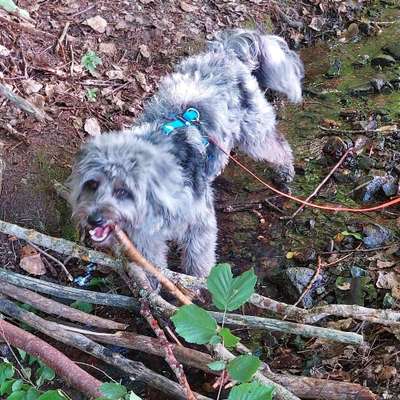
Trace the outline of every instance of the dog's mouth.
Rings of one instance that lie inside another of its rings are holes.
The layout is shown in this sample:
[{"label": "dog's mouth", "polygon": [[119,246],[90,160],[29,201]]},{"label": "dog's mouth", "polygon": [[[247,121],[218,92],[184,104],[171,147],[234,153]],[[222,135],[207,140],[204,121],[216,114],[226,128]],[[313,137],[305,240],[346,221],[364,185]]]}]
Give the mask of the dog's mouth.
[{"label": "dog's mouth", "polygon": [[107,224],[100,226],[88,231],[90,235],[92,241],[97,243],[101,243],[106,241],[110,236],[112,232],[112,228],[110,224]]}]

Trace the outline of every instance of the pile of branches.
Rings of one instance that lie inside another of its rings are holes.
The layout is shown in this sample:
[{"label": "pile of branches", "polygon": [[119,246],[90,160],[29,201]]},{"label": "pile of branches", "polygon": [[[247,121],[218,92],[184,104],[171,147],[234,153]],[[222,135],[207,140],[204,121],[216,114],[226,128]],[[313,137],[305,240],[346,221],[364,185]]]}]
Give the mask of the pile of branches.
[{"label": "pile of branches", "polygon": [[[235,355],[219,344],[201,351],[184,346],[178,341],[170,343],[161,325],[176,312],[177,307],[150,289],[144,272],[152,274],[175,299],[181,304],[201,303],[206,285],[204,280],[171,271],[161,271],[142,257],[129,241],[123,232],[116,227],[115,233],[120,240],[131,262],[125,262],[66,240],[52,237],[5,222],[0,221],[0,231],[58,253],[110,268],[118,273],[132,292],[132,297],[90,291],[49,283],[0,268],[0,312],[8,319],[25,323],[46,336],[85,352],[122,371],[133,380],[138,380],[174,398],[183,399],[208,399],[208,397],[191,391],[182,364],[215,375],[221,374],[207,367],[215,359],[229,360]],[[397,329],[400,325],[400,313],[389,310],[380,310],[351,305],[335,305],[321,306],[307,310],[253,293],[249,301],[253,306],[274,314],[276,319],[247,315],[212,312],[213,317],[219,322],[224,321],[225,325],[284,332],[309,337],[321,338],[359,346],[365,344],[363,337],[359,334],[320,327],[315,324],[328,316],[348,317]],[[350,399],[369,400],[378,398],[370,390],[358,384],[276,373],[264,363],[254,377],[262,383],[275,385],[275,400],[323,399],[328,400]],[[0,323],[1,334],[10,345],[20,348],[38,357],[53,369],[72,386],[91,397],[100,396],[99,388],[102,383],[84,371],[68,358],[46,342],[3,319]],[[89,302],[93,304],[129,309],[134,313],[141,313],[155,333],[156,337],[145,336],[127,331],[128,325],[88,314],[57,302],[46,296]],[[168,362],[175,374],[179,384],[150,369],[140,362],[131,360],[107,348],[104,344],[111,344],[162,357]],[[19,307],[16,302],[23,302],[53,317],[51,321]],[[241,354],[251,352],[242,344],[238,344],[233,352]],[[167,322],[164,326],[174,338]],[[63,323],[65,319],[72,321],[67,324]],[[54,322],[54,315],[60,321]]]}]

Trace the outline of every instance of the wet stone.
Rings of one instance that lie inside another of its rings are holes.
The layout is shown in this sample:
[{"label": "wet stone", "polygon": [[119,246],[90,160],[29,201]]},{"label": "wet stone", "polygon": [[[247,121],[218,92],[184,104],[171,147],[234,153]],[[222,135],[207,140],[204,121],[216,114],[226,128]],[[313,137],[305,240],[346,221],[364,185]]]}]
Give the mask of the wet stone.
[{"label": "wet stone", "polygon": [[[307,287],[310,281],[313,277],[315,273],[313,269],[305,267],[291,267],[286,270],[286,276],[291,286],[291,290],[295,292],[295,296],[299,297],[304,291]],[[322,272],[318,277],[309,291],[304,297],[302,302],[304,307],[307,308],[312,307],[314,303],[314,298],[317,293],[317,288],[321,291],[326,281],[326,277]]]},{"label": "wet stone", "polygon": [[396,43],[394,43],[384,46],[382,50],[386,53],[387,53],[391,56],[397,60],[400,60],[400,43],[398,42]]},{"label": "wet stone", "polygon": [[353,67],[357,68],[361,68],[369,64],[370,60],[370,56],[367,54],[361,54],[363,55],[359,55],[356,60],[352,63]]},{"label": "wet stone", "polygon": [[376,93],[388,93],[392,91],[394,89],[392,85],[389,81],[387,81],[385,77],[376,77],[371,80],[370,83]]},{"label": "wet stone", "polygon": [[374,89],[372,85],[366,85],[358,87],[357,87],[350,90],[350,95],[356,97],[362,97],[367,96],[374,93]]},{"label": "wet stone", "polygon": [[330,66],[328,70],[325,75],[326,75],[327,78],[335,78],[340,76],[341,74],[342,63],[341,62],[339,59],[335,59]]},{"label": "wet stone", "polygon": [[368,248],[373,248],[385,245],[388,240],[392,237],[391,231],[384,227],[380,225],[371,223],[363,227],[363,233],[364,237],[363,241],[365,246]]},{"label": "wet stone", "polygon": [[368,203],[372,202],[377,201],[380,196],[385,196],[389,197],[395,195],[398,189],[398,184],[397,179],[390,175],[386,175],[380,176],[369,177],[367,181],[360,189],[356,191],[356,197],[360,199],[364,203]]},{"label": "wet stone", "polygon": [[396,60],[390,55],[385,54],[381,54],[371,59],[371,65],[374,66],[381,66],[379,67],[391,66],[395,64],[396,64]]}]

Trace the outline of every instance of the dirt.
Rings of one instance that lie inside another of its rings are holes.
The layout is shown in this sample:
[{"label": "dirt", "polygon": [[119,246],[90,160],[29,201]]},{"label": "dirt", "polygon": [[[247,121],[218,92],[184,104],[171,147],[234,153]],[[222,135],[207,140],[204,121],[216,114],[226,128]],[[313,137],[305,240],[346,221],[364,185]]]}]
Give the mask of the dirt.
[{"label": "dirt", "polygon": [[[342,110],[352,110],[360,115],[359,120],[371,120],[382,108],[388,121],[378,120],[378,127],[400,123],[400,90],[358,97],[349,95],[352,89],[369,83],[370,79],[383,74],[387,80],[399,75],[399,65],[379,71],[368,65],[357,69],[352,64],[359,55],[367,54],[372,57],[380,53],[382,47],[396,41],[400,30],[399,11],[389,2],[378,2],[363,11],[364,20],[385,21],[380,25],[373,25],[367,34],[360,32],[344,42],[332,37],[352,20],[354,11],[346,8],[337,15],[328,10],[321,12],[321,1],[305,6],[309,13],[299,13],[297,5],[283,10],[294,20],[298,17],[305,24],[316,24],[315,15],[323,19],[325,24],[321,30],[291,28],[275,8],[263,1],[190,2],[138,1],[89,2],[80,0],[55,2],[20,1],[19,5],[30,10],[38,30],[51,33],[53,37],[30,33],[0,20],[0,44],[12,51],[9,58],[0,58],[0,81],[11,86],[20,95],[44,107],[52,121],[39,122],[0,98],[0,139],[6,144],[6,168],[0,200],[1,219],[76,241],[77,234],[71,222],[68,206],[53,190],[53,180],[63,181],[68,175],[73,158],[82,142],[88,138],[83,125],[88,118],[95,118],[104,132],[128,127],[140,113],[144,102],[154,91],[160,78],[171,70],[176,60],[200,50],[215,30],[231,26],[260,27],[285,35],[293,47],[302,47],[301,55],[306,67],[305,100],[301,106],[291,106],[274,97],[282,129],[295,151],[297,175],[291,189],[296,195],[307,197],[338,160],[330,159],[322,150],[328,136],[317,127],[333,120],[344,130],[355,130],[355,124],[340,117]],[[306,256],[306,250],[313,249],[316,255],[328,251],[354,250],[362,244],[355,236],[339,237],[344,231],[358,234],[370,223],[379,223],[392,231],[391,244],[398,244],[400,211],[398,207],[379,214],[356,215],[340,213],[325,213],[307,209],[291,221],[280,218],[292,214],[298,207],[271,194],[231,164],[215,183],[219,226],[219,260],[231,263],[236,273],[253,266],[260,277],[258,292],[286,302],[295,302],[300,295],[290,287],[286,275],[287,269],[302,267],[316,269],[316,256]],[[400,367],[396,335],[374,326],[351,321],[347,329],[363,333],[372,346],[366,350],[314,341],[305,342],[302,338],[261,332],[242,332],[243,339],[277,370],[317,377],[352,381],[367,385],[386,399],[396,399],[400,393],[398,376],[388,372]],[[355,252],[345,261],[326,271],[328,283],[312,298],[315,304],[348,302],[383,308],[391,295],[390,308],[399,309],[399,299],[388,289],[377,288],[376,261],[399,261],[398,247],[389,254],[379,251],[366,255]],[[399,144],[388,134],[374,135],[365,153],[377,164],[376,170],[385,171],[398,160]],[[371,170],[363,170],[357,180],[342,180],[338,176],[325,186],[319,201],[359,206],[360,202],[349,193]],[[0,235],[0,260],[3,267],[18,269],[21,242]],[[361,295],[337,289],[347,283],[355,285],[351,273],[355,266],[365,272]],[[93,76],[82,67],[81,58],[89,50],[95,51],[102,59]],[[98,33],[84,23],[87,19],[100,14],[107,22],[105,33]],[[140,359],[160,371],[168,370],[159,359],[129,352],[129,357]],[[198,382],[196,390],[206,389],[211,378],[190,370],[190,380]],[[1,127],[2,123],[9,123],[29,140],[29,145],[9,135]],[[329,79],[324,75],[336,58],[342,63],[340,76]],[[261,176],[268,177],[269,172],[266,166],[238,156]],[[71,22],[67,38],[56,52],[55,46],[67,20]],[[130,317],[97,307],[96,314],[123,320]],[[121,283],[110,277],[103,289],[124,292]],[[30,95],[25,83],[30,78],[44,86],[36,93]],[[360,170],[348,160],[339,171],[339,175]],[[136,391],[148,400],[160,396],[141,387]],[[85,265],[72,262],[69,267],[75,275],[83,273]],[[95,102],[88,101],[88,90],[97,89]],[[340,139],[351,143],[355,136],[340,134]],[[133,324],[138,331],[145,331],[138,317]],[[381,148],[382,137],[390,144]],[[265,197],[273,204],[274,208],[264,202]],[[329,254],[323,258],[332,262]]]}]

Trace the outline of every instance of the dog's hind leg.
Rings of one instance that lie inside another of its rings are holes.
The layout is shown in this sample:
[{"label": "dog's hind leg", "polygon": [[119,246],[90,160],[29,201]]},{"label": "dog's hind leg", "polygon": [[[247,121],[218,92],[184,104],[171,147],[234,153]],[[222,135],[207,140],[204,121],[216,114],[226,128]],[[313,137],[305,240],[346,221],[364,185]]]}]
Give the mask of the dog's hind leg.
[{"label": "dog's hind leg", "polygon": [[217,236],[217,227],[215,214],[214,210],[211,206],[197,218],[196,222],[191,224],[186,231],[181,243],[183,252],[182,255],[182,266],[185,272],[190,275],[202,277],[207,277],[211,269],[215,265],[216,259],[215,253]]},{"label": "dog's hind leg", "polygon": [[241,133],[238,145],[240,149],[251,157],[256,160],[263,160],[269,163],[275,174],[274,180],[278,183],[285,185],[291,182],[294,176],[293,155],[290,146],[284,137],[277,131],[276,126],[275,115],[271,105],[265,100],[260,92],[259,96],[256,95],[257,99],[253,98],[251,110],[247,112],[242,121],[241,126]]}]

